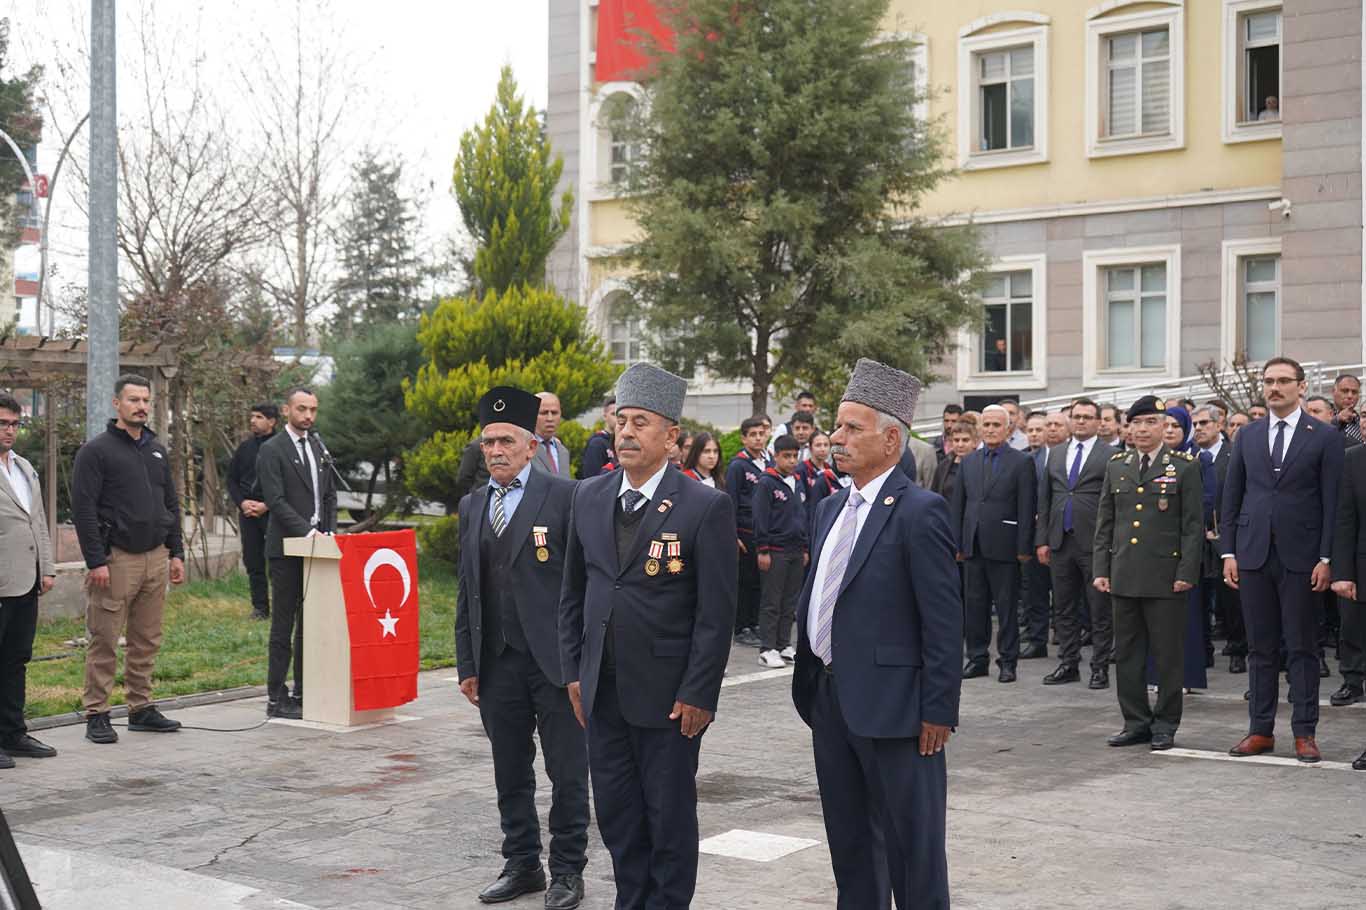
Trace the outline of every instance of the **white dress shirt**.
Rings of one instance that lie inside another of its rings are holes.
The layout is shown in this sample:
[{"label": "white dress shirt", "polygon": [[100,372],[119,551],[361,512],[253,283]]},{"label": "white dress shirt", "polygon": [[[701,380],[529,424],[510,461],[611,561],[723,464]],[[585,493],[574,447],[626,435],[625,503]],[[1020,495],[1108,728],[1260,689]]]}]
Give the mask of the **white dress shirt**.
[{"label": "white dress shirt", "polygon": [[1089,459],[1099,437],[1093,436],[1084,441],[1073,438],[1068,444],[1064,468],[1064,476],[1070,476],[1071,466],[1075,459],[1078,445],[1082,447],[1081,467],[1084,468]]},{"label": "white dress shirt", "polygon": [[[1292,439],[1301,418],[1302,409],[1298,406],[1293,412],[1285,417],[1286,426],[1284,430],[1284,437],[1282,457],[1289,451]],[[1268,452],[1274,452],[1278,423],[1283,419],[1278,417],[1273,413],[1268,413],[1268,420],[1269,424],[1268,431]]]},{"label": "white dress shirt", "polygon": [[699,482],[714,489],[717,486],[713,475],[706,475],[701,477]]},{"label": "white dress shirt", "polygon": [[[1209,453],[1212,461],[1217,459],[1222,449],[1223,442],[1222,435],[1216,439],[1214,444],[1207,448],[1202,449],[1202,451]],[[1287,433],[1289,433],[1289,428],[1287,428]]]},{"label": "white dress shirt", "polygon": [[7,480],[17,502],[24,511],[31,514],[32,508],[32,492],[27,477],[18,463],[18,459],[12,452],[8,452],[0,460],[0,470],[4,471]]},{"label": "white dress shirt", "polygon": [[629,477],[623,468],[620,472],[622,476],[618,499],[622,499],[627,491],[633,489],[642,494],[643,498],[636,505],[635,510],[643,508],[647,502],[652,500],[665,473],[670,467],[670,463],[666,460],[663,466],[643,484],[639,487],[633,487],[630,482]]},{"label": "white dress shirt", "polygon": [[[848,508],[847,504],[841,508],[821,549],[812,585],[812,603],[808,603],[807,631],[809,643],[816,640],[818,629],[818,610],[821,593],[823,591],[831,555],[836,548],[844,519],[844,510]],[[895,466],[872,480],[862,489],[852,486],[850,496],[856,490],[864,501],[856,509],[854,546],[883,484],[892,472],[898,468]]]},{"label": "white dress shirt", "polygon": [[303,448],[307,455],[306,466],[312,481],[312,490],[314,506],[314,511],[310,523],[315,529],[319,525],[321,513],[320,490],[320,475],[311,445],[307,441],[307,435],[302,436],[290,425],[286,422],[286,429],[291,439],[291,443],[297,451],[301,439],[305,441]]}]

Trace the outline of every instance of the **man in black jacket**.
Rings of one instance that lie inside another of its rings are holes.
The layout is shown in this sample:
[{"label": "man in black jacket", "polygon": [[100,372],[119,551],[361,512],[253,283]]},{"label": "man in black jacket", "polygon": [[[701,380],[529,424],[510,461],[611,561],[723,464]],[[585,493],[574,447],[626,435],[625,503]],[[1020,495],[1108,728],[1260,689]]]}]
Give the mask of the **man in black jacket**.
[{"label": "man in black jacket", "polygon": [[[257,461],[257,472],[269,514],[266,547],[275,602],[270,630],[267,716],[302,718],[303,609],[305,587],[303,558],[284,555],[283,538],[306,537],[336,531],[336,490],[330,460],[313,430],[318,408],[317,397],[307,388],[295,388],[287,395],[283,411],[287,427],[261,446]],[[292,653],[295,690],[292,699],[285,685]]]},{"label": "man in black jacket", "polygon": [[87,569],[87,626],[89,634],[83,703],[87,721],[87,738],[102,745],[118,741],[110,722],[108,700],[115,676],[119,635],[126,636],[125,669],[129,731],[173,732],[181,723],[163,717],[151,701],[151,678],[162,635],[162,619],[167,583],[179,584],[186,580],[179,503],[167,453],[146,424],[151,407],[150,381],[128,373],[116,380],[113,404],[117,417],[109,421],[105,432],[93,438],[76,453],[71,492],[73,520]]},{"label": "man in black jacket", "polygon": [[467,495],[459,504],[461,550],[455,635],[461,692],[477,707],[493,753],[505,866],[497,880],[478,895],[481,902],[496,903],[547,889],[536,804],[535,732],[539,731],[546,770],[551,782],[549,885],[544,904],[548,910],[568,910],[581,903],[588,836],[588,770],[586,742],[564,687],[557,632],[560,587],[574,481],[532,468],[540,398],[517,388],[500,387],[490,390],[479,403],[480,439],[491,482]]},{"label": "man in black jacket", "polygon": [[668,449],[676,443],[687,381],[650,365],[636,363],[618,379],[617,447],[621,470],[581,482],[575,487],[559,615],[560,653],[571,702],[588,732],[589,762],[599,830],[613,860],[618,908],[690,907],[698,866],[697,773],[701,736],[713,718],[730,646],[736,605],[735,518],[729,496],[688,478],[668,463]]},{"label": "man in black jacket", "polygon": [[266,567],[265,542],[269,513],[256,475],[256,461],[261,445],[274,435],[279,415],[276,405],[263,403],[253,407],[250,417],[251,436],[240,444],[233,456],[227,476],[227,491],[240,512],[239,527],[243,563],[249,578],[252,606],[252,619],[269,619],[269,593]]},{"label": "man in black jacket", "polygon": [[613,430],[615,422],[616,401],[614,396],[608,396],[604,402],[602,410],[604,425],[603,429],[593,433],[586,444],[581,459],[578,475],[578,480],[599,476],[607,465],[615,463],[615,459]]}]

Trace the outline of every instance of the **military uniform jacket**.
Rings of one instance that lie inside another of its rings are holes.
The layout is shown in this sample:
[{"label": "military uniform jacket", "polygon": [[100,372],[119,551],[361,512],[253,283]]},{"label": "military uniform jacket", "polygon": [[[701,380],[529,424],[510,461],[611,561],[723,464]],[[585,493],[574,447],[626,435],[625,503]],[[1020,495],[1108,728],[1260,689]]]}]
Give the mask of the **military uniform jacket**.
[{"label": "military uniform jacket", "polygon": [[1114,454],[1108,464],[1097,515],[1093,560],[1093,575],[1110,579],[1112,594],[1123,597],[1148,598],[1171,598],[1177,596],[1172,589],[1177,579],[1195,585],[1199,582],[1203,541],[1202,486],[1200,464],[1190,454],[1171,451],[1165,444],[1156,451],[1146,474],[1139,475],[1141,455],[1136,449]]}]

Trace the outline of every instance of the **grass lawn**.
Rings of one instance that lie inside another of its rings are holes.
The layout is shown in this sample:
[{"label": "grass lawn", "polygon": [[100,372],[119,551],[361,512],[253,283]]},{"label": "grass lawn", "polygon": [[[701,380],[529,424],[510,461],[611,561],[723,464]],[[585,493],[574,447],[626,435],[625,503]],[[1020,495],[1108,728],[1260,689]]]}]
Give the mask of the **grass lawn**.
[{"label": "grass lawn", "polygon": [[[251,621],[248,581],[240,572],[218,580],[198,581],[170,591],[166,606],[163,641],[154,676],[154,696],[158,698],[265,684],[269,622]],[[35,660],[28,665],[26,717],[39,717],[80,710],[84,675],[84,649],[65,648],[63,642],[84,636],[84,620],[77,618],[40,624],[34,646]],[[454,617],[456,598],[456,573],[451,564],[420,558],[419,567],[421,614],[421,668],[426,669],[454,665]],[[111,701],[115,705],[124,703],[122,657]],[[50,655],[69,655],[60,660],[37,660]]]}]

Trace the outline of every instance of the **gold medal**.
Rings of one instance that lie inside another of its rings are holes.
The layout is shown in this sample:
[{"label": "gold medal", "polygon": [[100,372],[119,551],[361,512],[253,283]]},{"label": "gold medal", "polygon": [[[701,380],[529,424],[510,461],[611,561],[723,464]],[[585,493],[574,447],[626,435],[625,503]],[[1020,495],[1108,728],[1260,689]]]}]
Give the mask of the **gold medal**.
[{"label": "gold medal", "polygon": [[660,564],[657,558],[650,558],[645,562],[644,569],[647,576],[653,577],[658,575],[660,571]]},{"label": "gold medal", "polygon": [[537,547],[535,556],[538,561],[543,563],[548,561],[549,557],[549,553],[547,547]]},{"label": "gold medal", "polygon": [[684,564],[681,559],[676,557],[668,560],[667,568],[670,574],[680,574],[684,568]]}]

